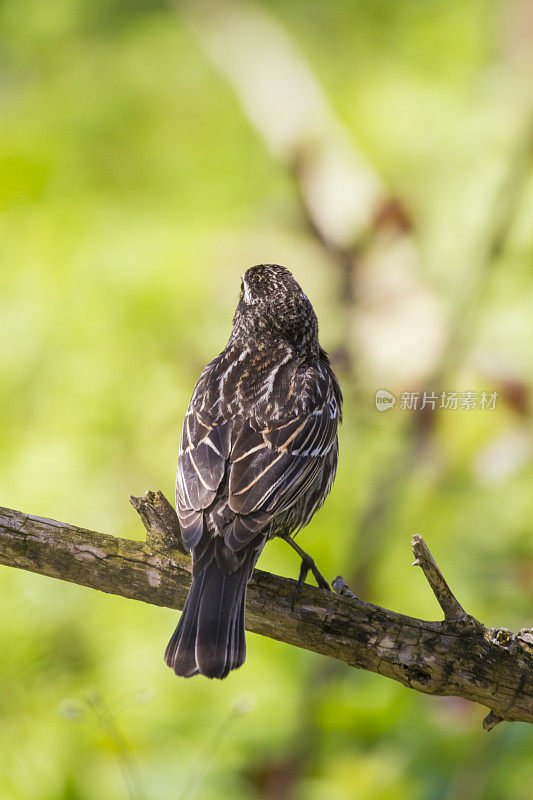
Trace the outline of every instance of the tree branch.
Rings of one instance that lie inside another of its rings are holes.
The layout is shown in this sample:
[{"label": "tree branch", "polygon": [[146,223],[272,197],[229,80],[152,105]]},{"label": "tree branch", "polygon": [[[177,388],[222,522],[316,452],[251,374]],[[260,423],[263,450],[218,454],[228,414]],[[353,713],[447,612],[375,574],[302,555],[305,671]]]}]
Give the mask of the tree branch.
[{"label": "tree branch", "polygon": [[[336,594],[305,585],[293,612],[290,607],[295,581],[255,570],[247,596],[247,627],[250,631],[340,660],[352,666],[378,673],[426,694],[460,696],[491,709],[483,725],[488,731],[501,720],[533,722],[533,629],[524,629],[516,635],[503,628],[487,629],[463,610],[450,590],[421,537],[413,537],[413,551],[446,615],[445,621],[426,621],[406,616],[363,601],[354,596],[339,577],[335,582]],[[189,589],[191,564],[189,555],[182,550],[176,513],[161,492],[147,492],[144,498],[130,498],[147,530],[147,542],[128,540],[0,507],[0,564],[31,571],[130,598],[162,606],[182,608]]]},{"label": "tree branch", "polygon": [[419,534],[414,534],[411,543],[415,560],[412,565],[421,567],[428,582],[440,606],[444,613],[446,620],[466,620],[468,616],[453,594],[433,558],[430,551],[423,539]]}]

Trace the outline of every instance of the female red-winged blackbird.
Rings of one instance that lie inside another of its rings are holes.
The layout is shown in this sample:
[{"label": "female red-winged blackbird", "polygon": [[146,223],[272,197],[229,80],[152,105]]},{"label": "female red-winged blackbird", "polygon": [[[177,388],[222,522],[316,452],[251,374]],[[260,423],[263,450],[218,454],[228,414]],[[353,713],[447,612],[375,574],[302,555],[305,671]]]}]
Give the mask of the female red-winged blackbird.
[{"label": "female red-winged blackbird", "polygon": [[308,523],[329,492],[334,480],[338,458],[337,425],[341,418],[342,394],[325,352],[319,345],[317,320],[312,305],[290,272],[282,266],[266,264],[252,267],[244,274],[230,338],[224,351],[206,366],[195,388],[185,419],[180,444],[176,488],[177,509],[184,546],[193,552],[193,580],[182,615],[165,653],[165,661],[178,675],[187,677],[200,673],[211,678],[222,678],[245,661],[244,605],[247,583],[266,540],[276,535],[286,538],[302,556],[301,583],[312,561],[290,538]]}]

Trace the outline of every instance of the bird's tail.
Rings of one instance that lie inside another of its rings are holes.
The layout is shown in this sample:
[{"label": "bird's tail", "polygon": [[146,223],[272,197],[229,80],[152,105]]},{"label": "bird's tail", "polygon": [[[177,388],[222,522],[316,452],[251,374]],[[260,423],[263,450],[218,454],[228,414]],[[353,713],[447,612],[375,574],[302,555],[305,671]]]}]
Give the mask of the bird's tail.
[{"label": "bird's tail", "polygon": [[178,624],[165,652],[165,660],[178,676],[190,677],[199,673],[210,678],[225,678],[231,670],[238,668],[244,663],[246,652],[244,614],[246,587],[254,565],[248,558],[232,573],[226,574],[221,570],[215,557],[199,575],[194,576],[187,600]]}]

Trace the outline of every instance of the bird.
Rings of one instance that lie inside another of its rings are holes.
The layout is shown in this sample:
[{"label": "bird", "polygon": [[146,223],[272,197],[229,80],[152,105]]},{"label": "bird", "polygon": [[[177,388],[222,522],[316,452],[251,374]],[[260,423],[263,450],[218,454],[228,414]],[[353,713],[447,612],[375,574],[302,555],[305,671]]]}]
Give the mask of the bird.
[{"label": "bird", "polygon": [[293,540],[297,532],[307,525],[332,488],[338,461],[338,425],[342,418],[342,393],[326,352],[319,344],[317,318],[310,301],[287,267],[263,263],[247,269],[241,280],[241,289],[229,340],[224,350],[205,367],[195,387],[183,424],[179,449],[176,485],[176,507],[184,547],[192,553],[192,584],[178,624],[164,654],[166,663],[178,676],[191,677],[198,674],[220,680],[243,664],[246,656],[245,629],[245,590],[265,542],[277,535],[287,541],[302,558],[298,587],[311,569],[322,589],[330,588],[310,556]]}]

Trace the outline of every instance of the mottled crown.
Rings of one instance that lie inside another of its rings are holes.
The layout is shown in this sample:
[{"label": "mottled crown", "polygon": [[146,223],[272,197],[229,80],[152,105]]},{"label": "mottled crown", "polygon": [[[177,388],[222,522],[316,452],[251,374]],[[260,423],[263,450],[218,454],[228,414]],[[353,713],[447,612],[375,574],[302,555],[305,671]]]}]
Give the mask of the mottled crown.
[{"label": "mottled crown", "polygon": [[261,339],[280,339],[291,344],[298,350],[316,352],[318,348],[318,322],[311,303],[288,269],[278,265],[264,264],[249,268],[242,277],[240,298],[233,321],[233,330],[231,341],[253,337]]}]

